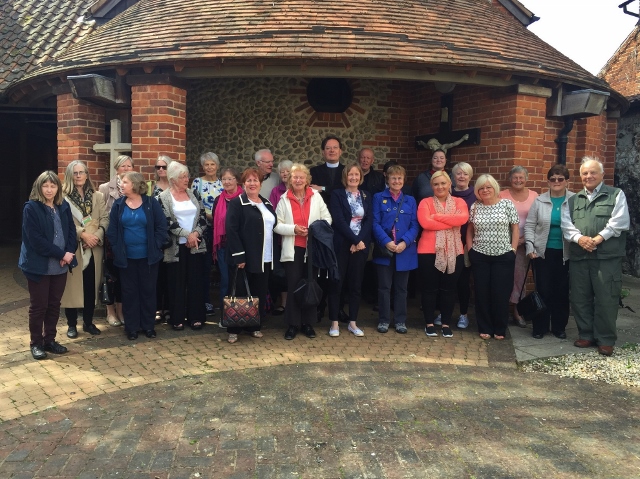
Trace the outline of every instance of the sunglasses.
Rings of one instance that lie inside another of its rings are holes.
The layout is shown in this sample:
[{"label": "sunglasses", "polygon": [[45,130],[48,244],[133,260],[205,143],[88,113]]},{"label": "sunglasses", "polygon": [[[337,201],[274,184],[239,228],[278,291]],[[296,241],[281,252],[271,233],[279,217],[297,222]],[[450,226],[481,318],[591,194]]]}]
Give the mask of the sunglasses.
[{"label": "sunglasses", "polygon": [[547,180],[551,183],[561,183],[565,181],[566,179],[563,177],[552,177]]},{"label": "sunglasses", "polygon": [[167,166],[165,165],[156,165],[155,168],[157,170],[162,170],[160,169],[166,170],[167,168]]}]

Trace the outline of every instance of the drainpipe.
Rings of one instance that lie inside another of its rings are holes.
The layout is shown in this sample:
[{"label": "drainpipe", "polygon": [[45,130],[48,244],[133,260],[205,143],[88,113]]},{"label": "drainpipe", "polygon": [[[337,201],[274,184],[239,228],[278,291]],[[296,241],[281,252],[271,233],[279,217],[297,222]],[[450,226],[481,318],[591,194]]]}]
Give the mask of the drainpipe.
[{"label": "drainpipe", "polygon": [[571,131],[573,129],[574,117],[571,115],[564,118],[564,126],[559,133],[558,137],[554,140],[558,145],[558,155],[557,164],[566,165],[566,152],[568,140],[568,135]]}]

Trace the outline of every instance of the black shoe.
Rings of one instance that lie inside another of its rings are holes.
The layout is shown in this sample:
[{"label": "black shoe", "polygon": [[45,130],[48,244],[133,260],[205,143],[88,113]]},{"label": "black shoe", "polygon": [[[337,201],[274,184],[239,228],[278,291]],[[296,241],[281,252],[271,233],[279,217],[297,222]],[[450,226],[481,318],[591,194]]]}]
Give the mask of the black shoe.
[{"label": "black shoe", "polygon": [[151,329],[153,330],[149,330],[145,331],[145,336],[148,338],[156,338],[156,334],[155,330]]},{"label": "black shoe", "polygon": [[47,351],[51,352],[55,354],[63,354],[67,352],[69,350],[55,341],[51,342],[47,343],[44,344],[44,350]]},{"label": "black shoe", "polygon": [[535,339],[543,339],[544,335],[545,334],[536,333],[531,336]]},{"label": "black shoe", "polygon": [[86,332],[90,333],[92,335],[100,335],[101,331],[93,324],[83,324],[83,331]]},{"label": "black shoe", "polygon": [[567,335],[565,331],[560,331],[562,332],[554,332],[553,334],[556,338],[561,339],[567,339]]},{"label": "black shoe", "polygon": [[47,357],[47,353],[44,351],[43,347],[38,345],[35,345],[30,347],[33,358],[37,360],[45,359]]},{"label": "black shoe", "polygon": [[78,335],[76,326],[69,326],[68,329],[67,333],[67,337],[72,339],[77,338]]},{"label": "black shoe", "polygon": [[301,332],[307,337],[312,339],[316,337],[316,334],[314,330],[311,326],[307,324],[303,324],[301,328]]},{"label": "black shoe", "polygon": [[127,332],[127,338],[130,340],[136,340],[138,337],[138,333],[136,332]]},{"label": "black shoe", "polygon": [[297,328],[294,326],[290,326],[287,330],[284,337],[285,337],[286,340],[293,340],[295,337],[297,333]]}]

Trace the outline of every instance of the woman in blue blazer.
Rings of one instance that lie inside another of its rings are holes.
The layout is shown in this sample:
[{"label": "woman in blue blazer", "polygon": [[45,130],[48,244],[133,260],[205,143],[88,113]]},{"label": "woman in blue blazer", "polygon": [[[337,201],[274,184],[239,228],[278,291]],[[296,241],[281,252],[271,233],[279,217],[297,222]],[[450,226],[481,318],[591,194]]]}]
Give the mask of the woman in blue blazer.
[{"label": "woman in blue blazer", "polygon": [[66,284],[68,270],[78,265],[75,256],[77,244],[75,227],[69,204],[63,200],[62,184],[54,171],[44,171],[34,182],[29,199],[23,209],[22,242],[19,261],[19,267],[27,278],[30,300],[29,315],[30,347],[33,358],[39,360],[47,357],[47,351],[57,354],[66,353],[68,349],[55,341],[57,324],[60,311],[61,300]]},{"label": "woman in blue blazer", "polygon": [[[373,234],[376,245],[374,252],[373,262],[377,265],[379,314],[378,332],[387,333],[390,322],[390,294],[392,283],[394,287],[394,308],[396,332],[403,334],[407,332],[406,324],[407,310],[407,286],[410,270],[417,269],[418,261],[416,240],[419,230],[415,198],[402,192],[407,171],[401,166],[393,165],[387,171],[388,188],[374,196],[373,207]],[[385,254],[376,254],[381,251]]]},{"label": "woman in blue blazer", "polygon": [[372,222],[372,197],[368,192],[358,189],[363,182],[364,176],[362,169],[357,163],[347,164],[343,170],[342,177],[342,182],[345,188],[340,188],[333,191],[330,200],[329,210],[333,219],[334,239],[334,248],[337,258],[340,275],[340,281],[330,284],[329,301],[329,316],[332,323],[328,334],[333,337],[339,336],[338,316],[340,309],[340,297],[342,286],[346,280],[349,303],[349,323],[348,330],[356,336],[364,336],[363,331],[357,327],[356,322],[359,310],[364,269],[368,255],[371,240]]}]

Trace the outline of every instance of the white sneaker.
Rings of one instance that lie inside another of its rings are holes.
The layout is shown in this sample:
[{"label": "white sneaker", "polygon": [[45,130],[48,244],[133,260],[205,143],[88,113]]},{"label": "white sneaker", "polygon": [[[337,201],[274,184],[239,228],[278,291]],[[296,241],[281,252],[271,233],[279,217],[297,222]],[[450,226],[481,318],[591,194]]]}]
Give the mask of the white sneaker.
[{"label": "white sneaker", "polygon": [[465,329],[467,328],[469,324],[469,320],[467,316],[468,315],[460,315],[459,318],[459,322],[458,320],[457,327],[460,329]]},{"label": "white sneaker", "polygon": [[442,324],[441,319],[441,314],[439,314],[436,319],[435,319],[433,324],[439,326],[443,325]]}]

